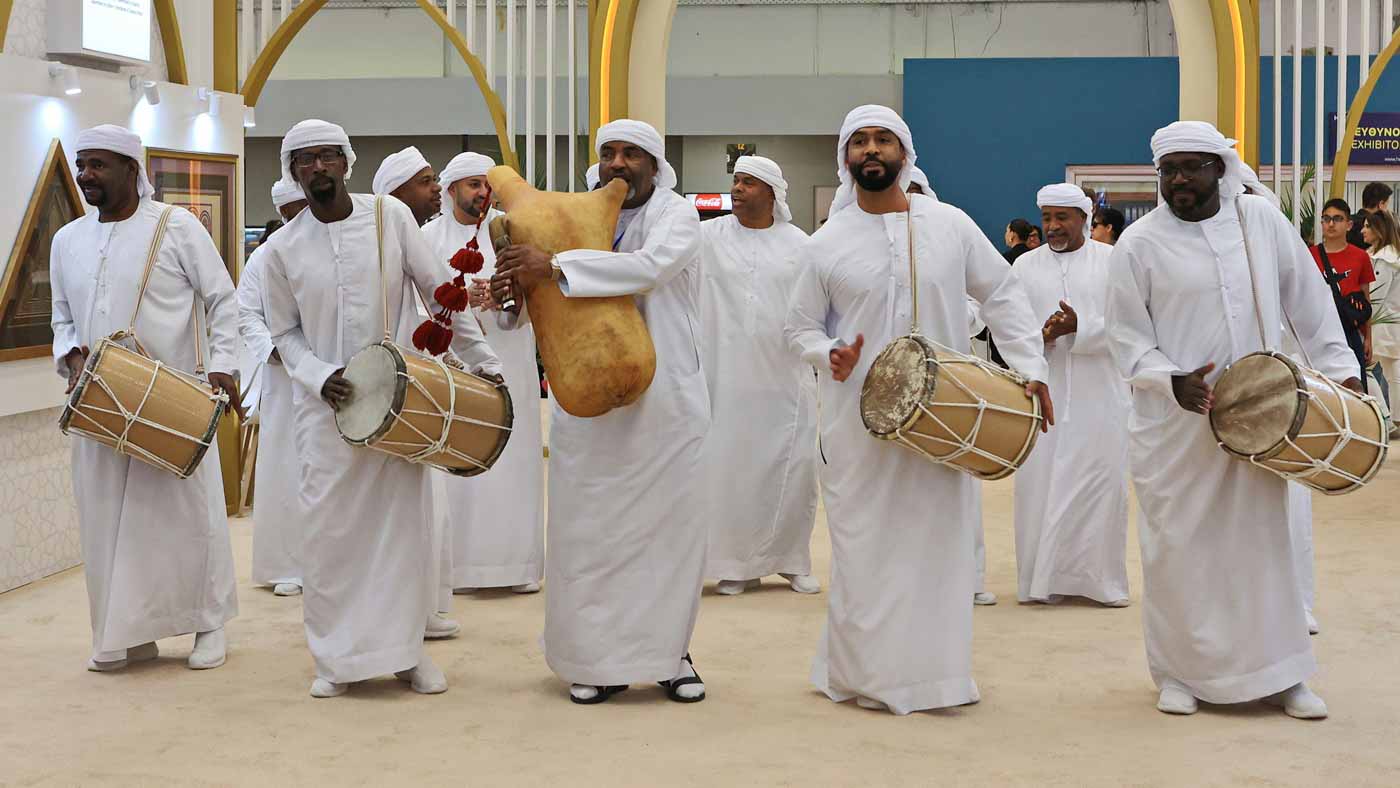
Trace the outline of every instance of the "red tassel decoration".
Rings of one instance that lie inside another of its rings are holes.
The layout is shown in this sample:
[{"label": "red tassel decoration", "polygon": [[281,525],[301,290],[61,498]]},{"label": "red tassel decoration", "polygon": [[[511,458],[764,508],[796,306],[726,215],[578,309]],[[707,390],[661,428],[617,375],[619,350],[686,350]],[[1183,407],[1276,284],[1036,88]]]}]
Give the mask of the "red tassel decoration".
[{"label": "red tassel decoration", "polygon": [[[470,298],[464,276],[479,273],[484,265],[484,255],[480,252],[477,236],[487,211],[483,210],[477,221],[473,236],[466,246],[454,253],[449,261],[450,267],[459,272],[455,278],[437,287],[434,293],[434,299],[442,309],[419,326],[413,334],[413,343],[417,349],[434,356],[440,355],[448,350],[453,336],[451,327],[453,313],[462,312],[469,308]],[[489,206],[491,194],[488,188],[485,204]]]}]

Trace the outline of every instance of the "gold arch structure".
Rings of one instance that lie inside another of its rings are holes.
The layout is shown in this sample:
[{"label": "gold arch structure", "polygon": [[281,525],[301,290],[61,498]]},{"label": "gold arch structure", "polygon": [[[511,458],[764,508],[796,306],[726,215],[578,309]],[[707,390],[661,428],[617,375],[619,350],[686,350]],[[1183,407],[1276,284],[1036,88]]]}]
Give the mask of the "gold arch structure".
[{"label": "gold arch structure", "polygon": [[[417,4],[434,22],[453,45],[470,71],[485,100],[495,128],[505,163],[520,172],[520,167],[513,142],[507,132],[505,109],[500,99],[487,80],[483,66],[470,50],[464,37],[449,23],[441,10],[430,0],[416,0]],[[249,69],[241,89],[246,107],[254,107],[275,65],[295,37],[304,27],[311,17],[325,5],[326,0],[303,0],[272,34],[265,46]]]},{"label": "gold arch structure", "polygon": [[[167,81],[178,84],[188,84],[187,68],[174,4],[174,0],[154,0],[153,7],[161,37],[167,68]],[[0,0],[0,51],[3,51],[5,38],[14,4],[13,0]]]},{"label": "gold arch structure", "polygon": [[1340,150],[1336,153],[1333,164],[1330,198],[1342,198],[1345,193],[1347,171],[1352,148],[1361,117],[1375,88],[1394,54],[1400,47],[1400,32],[1398,30],[1373,63],[1366,80],[1353,98],[1348,111],[1346,128]]},{"label": "gold arch structure", "polygon": [[[596,131],[602,124],[624,117],[646,121],[665,135],[666,70],[656,66],[666,62],[671,27],[677,2],[672,0],[592,0],[589,9],[590,43],[589,117],[590,121],[590,143],[596,138]],[[597,160],[594,146],[590,145],[590,160]]]}]

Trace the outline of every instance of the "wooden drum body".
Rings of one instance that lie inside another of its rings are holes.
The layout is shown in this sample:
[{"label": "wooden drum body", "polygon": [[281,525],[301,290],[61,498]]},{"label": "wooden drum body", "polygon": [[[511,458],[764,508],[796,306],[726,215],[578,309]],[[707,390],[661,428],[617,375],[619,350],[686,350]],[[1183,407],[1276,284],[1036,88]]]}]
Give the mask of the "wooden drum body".
[{"label": "wooden drum body", "polygon": [[184,479],[192,475],[216,438],[218,423],[228,403],[227,394],[216,394],[206,382],[154,360],[143,353],[118,344],[121,334],[103,339],[92,352],[60,418],[59,428],[65,433],[82,435]]},{"label": "wooden drum body", "polygon": [[1011,474],[1025,461],[1034,447],[1042,418],[1039,401],[1025,393],[1025,379],[973,357],[939,346],[923,336],[913,335],[894,339],[874,360],[862,387],[860,407],[863,424],[877,438],[896,441],[932,461],[946,464],[981,479],[999,479]]},{"label": "wooden drum body", "polygon": [[455,475],[472,477],[489,469],[503,452],[513,427],[513,406],[506,386],[406,350],[388,341],[358,351],[346,365],[344,376],[353,386],[352,399],[336,412],[336,425],[346,442],[394,455],[411,462],[429,465]]},{"label": "wooden drum body", "polygon": [[1316,371],[1301,366],[1282,354],[1265,351],[1248,355],[1228,367],[1214,386],[1215,403],[1209,415],[1211,428],[1221,448],[1227,453],[1327,494],[1342,494],[1360,488],[1378,472],[1388,451],[1388,429],[1379,407],[1373,397],[1360,395],[1333,382]]}]

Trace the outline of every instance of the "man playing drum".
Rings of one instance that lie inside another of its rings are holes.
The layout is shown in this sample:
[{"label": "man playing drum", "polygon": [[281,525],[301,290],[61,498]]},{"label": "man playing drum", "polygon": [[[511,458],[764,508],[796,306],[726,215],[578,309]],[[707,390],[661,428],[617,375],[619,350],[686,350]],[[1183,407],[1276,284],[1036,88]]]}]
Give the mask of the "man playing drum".
[{"label": "man playing drum", "polygon": [[[133,329],[152,359],[188,374],[206,362],[197,358],[196,334],[206,331],[209,338],[208,384],[228,393],[235,409],[240,399],[232,371],[237,369],[237,307],[233,284],[208,232],[190,212],[177,208],[171,214],[158,249],[150,249],[165,206],[155,200],[145,169],[145,150],[139,136],[120,127],[105,125],[83,131],[77,136],[76,179],[86,201],[97,209],[61,228],[54,236],[51,254],[53,348],[59,374],[67,378],[70,392],[78,382],[91,348],[104,338],[127,327],[140,299],[145,302]],[[82,437],[72,440],[72,469],[93,635],[92,671],[110,671],[157,657],[156,640],[196,632],[189,668],[215,668],[225,663],[224,624],[238,613],[233,566],[217,445],[211,445],[196,471],[186,480]],[[155,262],[143,294],[143,273],[152,250]]]},{"label": "man playing drum", "polygon": [[1129,463],[1145,520],[1138,525],[1144,577],[1143,622],[1149,669],[1160,692],[1158,709],[1171,714],[1194,714],[1198,699],[1213,703],[1237,703],[1265,699],[1299,718],[1325,718],[1326,704],[1302,682],[1316,670],[1294,567],[1283,478],[1222,452],[1205,417],[1214,404],[1212,385],[1225,366],[1256,350],[1280,348],[1282,324],[1289,318],[1317,371],[1359,392],[1356,361],[1347,345],[1329,295],[1305,247],[1284,215],[1263,198],[1244,194],[1241,163],[1231,141],[1206,122],[1176,122],[1154,133],[1151,145],[1164,203],[1125,230],[1111,257],[1106,315],[1110,348],[1120,372],[1133,387],[1134,406],[1130,426]]},{"label": "man playing drum", "polygon": [[1126,559],[1127,510],[1126,431],[1129,404],[1127,388],[1113,363],[1107,347],[1103,311],[1111,247],[1088,238],[1086,228],[1094,208],[1080,187],[1063,182],[1041,188],[1037,196],[1047,243],[1019,257],[1010,276],[1021,282],[1036,316],[1045,320],[1042,330],[1051,385],[1058,399],[1059,428],[1044,437],[1015,477],[1015,532],[1019,602],[1055,603],[1065,596],[1082,596],[1112,608],[1129,605]]},{"label": "man playing drum", "polygon": [[[342,695],[352,683],[393,672],[417,691],[430,694],[446,691],[446,677],[423,652],[423,626],[435,603],[425,578],[438,558],[432,551],[430,470],[396,457],[347,444],[338,433],[335,410],[353,401],[357,391],[342,374],[350,356],[382,340],[386,329],[405,346],[420,318],[408,299],[410,283],[428,298],[432,311],[442,309],[431,296],[449,270],[431,252],[410,210],[395,198],[382,199],[382,222],[376,222],[376,197],[348,192],[345,185],[356,158],[343,128],[317,119],[293,125],[280,146],[283,178],[299,183],[309,200],[309,207],[272,237],[267,247],[264,280],[268,328],[293,381],[298,441],[308,461],[302,470],[301,497],[307,512],[304,556],[304,623],[317,674],[310,691],[315,698]],[[501,367],[469,313],[455,314],[452,347],[472,371],[497,376]]]},{"label": "man playing drum", "polygon": [[904,195],[916,157],[909,128],[892,109],[868,104],[849,112],[836,146],[840,186],[828,222],[805,243],[799,256],[801,271],[789,307],[786,332],[791,347],[820,371],[823,446],[828,463],[820,474],[833,551],[827,626],[813,665],[812,682],[837,703],[855,697],[861,706],[901,713],[978,702],[980,695],[971,673],[974,530],[979,524],[975,479],[943,465],[936,465],[892,441],[879,441],[864,430],[859,406],[862,383],[878,350],[910,330],[913,308],[909,254],[911,220],[924,336],[954,351],[968,353],[968,295],[981,303],[981,316],[991,325],[1006,360],[1033,381],[1026,392],[1039,398],[1047,421],[1052,417],[1040,328],[1008,266],[965,212],[922,195]]}]

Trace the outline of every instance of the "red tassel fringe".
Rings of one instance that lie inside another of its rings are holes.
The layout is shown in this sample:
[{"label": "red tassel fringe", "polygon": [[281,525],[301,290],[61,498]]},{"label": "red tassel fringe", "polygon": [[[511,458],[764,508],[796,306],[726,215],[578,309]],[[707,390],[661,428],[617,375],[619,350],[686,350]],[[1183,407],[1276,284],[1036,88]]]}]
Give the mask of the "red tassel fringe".
[{"label": "red tassel fringe", "polygon": [[[453,336],[451,327],[453,314],[465,311],[469,306],[469,296],[465,276],[479,273],[484,265],[484,255],[480,252],[477,235],[488,210],[484,208],[478,219],[473,236],[466,246],[454,253],[448,262],[451,268],[459,272],[455,278],[437,287],[434,293],[434,299],[442,309],[416,329],[413,335],[413,344],[418,350],[434,356],[440,355],[448,350]],[[488,187],[484,205],[489,207],[491,194]]]}]

